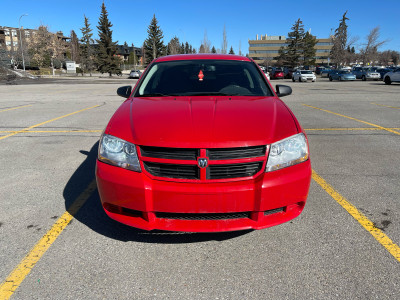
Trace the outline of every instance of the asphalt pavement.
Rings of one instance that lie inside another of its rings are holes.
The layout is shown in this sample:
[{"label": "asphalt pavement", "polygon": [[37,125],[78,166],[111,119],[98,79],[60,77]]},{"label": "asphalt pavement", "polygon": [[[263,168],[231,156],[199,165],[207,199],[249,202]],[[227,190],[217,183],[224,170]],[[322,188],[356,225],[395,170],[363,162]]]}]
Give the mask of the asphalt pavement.
[{"label": "asphalt pavement", "polygon": [[[317,77],[317,82],[298,83],[290,80],[270,81],[274,84],[286,84],[292,87],[293,95],[282,98],[293,111],[308,135],[314,174],[306,207],[299,217],[289,222],[263,230],[205,234],[143,231],[120,224],[107,217],[102,209],[97,191],[93,188],[94,170],[99,136],[113,113],[124,99],[116,95],[117,87],[137,82],[123,78],[107,78],[43,79],[36,81],[20,81],[0,85],[0,267],[0,299],[140,299],[397,299],[400,294],[400,184],[400,84],[384,85],[381,81],[331,82]],[[74,202],[83,204],[73,210]]]}]

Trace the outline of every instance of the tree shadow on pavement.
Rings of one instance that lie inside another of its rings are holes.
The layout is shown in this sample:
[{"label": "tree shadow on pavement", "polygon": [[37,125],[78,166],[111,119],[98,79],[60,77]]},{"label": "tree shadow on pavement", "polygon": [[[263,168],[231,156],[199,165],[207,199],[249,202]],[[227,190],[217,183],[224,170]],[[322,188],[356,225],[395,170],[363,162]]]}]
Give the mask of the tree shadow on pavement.
[{"label": "tree shadow on pavement", "polygon": [[[126,242],[130,241],[150,243],[167,243],[171,244],[203,242],[212,240],[221,241],[241,236],[252,231],[252,230],[219,233],[191,233],[173,232],[157,230],[149,231],[142,230],[122,224],[113,220],[106,215],[102,207],[97,188],[89,197],[81,208],[75,213],[74,218],[96,232],[110,238]],[[72,203],[83,193],[95,178],[95,166],[97,157],[98,145],[97,141],[88,152],[81,149],[80,153],[86,155],[86,159],[77,169],[66,184],[63,193],[66,210],[73,214],[71,207]]]}]

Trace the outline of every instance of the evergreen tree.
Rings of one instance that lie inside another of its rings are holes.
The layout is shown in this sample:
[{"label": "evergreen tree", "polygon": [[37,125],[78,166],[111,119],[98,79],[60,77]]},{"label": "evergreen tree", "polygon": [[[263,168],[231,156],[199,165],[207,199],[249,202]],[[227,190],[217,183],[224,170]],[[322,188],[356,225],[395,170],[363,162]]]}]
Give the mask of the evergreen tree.
[{"label": "evergreen tree", "polygon": [[331,50],[330,54],[334,62],[339,65],[344,63],[346,55],[346,54],[345,50],[347,45],[347,31],[348,25],[347,27],[346,21],[350,19],[346,18],[347,10],[343,15],[338,28],[335,31],[335,33],[333,37],[333,46]]},{"label": "evergreen tree", "polygon": [[93,34],[91,33],[92,31],[88,18],[84,15],[84,27],[80,29],[82,33],[81,43],[81,68],[84,72],[88,71],[90,72],[90,76],[92,75],[92,71],[94,67],[93,56],[93,50],[91,46],[94,42],[92,38]]},{"label": "evergreen tree", "polygon": [[282,46],[278,51],[278,55],[276,58],[275,56],[276,64],[280,66],[287,65],[288,65],[287,50],[286,48]]},{"label": "evergreen tree", "polygon": [[184,53],[187,54],[191,53],[190,49],[189,44],[187,41],[185,44],[185,49]]},{"label": "evergreen tree", "polygon": [[138,63],[137,57],[136,55],[135,48],[133,44],[133,42],[131,46],[132,50],[129,54],[128,59],[128,64],[132,64],[136,66]]},{"label": "evergreen tree", "polygon": [[232,46],[231,47],[229,53],[230,54],[235,54],[235,53]]},{"label": "evergreen tree", "polygon": [[306,32],[303,42],[303,65],[306,66],[314,66],[316,63],[316,51],[315,46],[318,42],[315,37],[316,36],[312,36],[309,32]]},{"label": "evergreen tree", "polygon": [[97,56],[97,60],[98,68],[101,73],[108,73],[110,77],[113,74],[118,74],[122,72],[119,67],[120,59],[116,56],[117,46],[116,48],[117,42],[112,42],[112,31],[111,29],[112,25],[108,18],[108,13],[105,6],[103,1],[101,9],[101,14],[99,20],[98,26],[97,26],[99,38],[97,42],[99,46]]},{"label": "evergreen tree", "polygon": [[148,28],[147,33],[148,31],[148,36],[144,43],[144,48],[146,60],[146,64],[148,64],[153,60],[158,57],[165,55],[166,51],[166,48],[163,41],[163,33],[159,26],[158,27],[158,22],[155,16],[153,14],[153,18]]},{"label": "evergreen tree", "polygon": [[217,53],[217,52],[214,46],[213,46],[211,50],[211,53]]},{"label": "evergreen tree", "polygon": [[304,38],[305,34],[304,31],[304,27],[301,20],[299,18],[292,27],[292,31],[288,33],[288,38],[289,44],[286,51],[286,61],[289,66],[294,67],[298,66],[300,62],[300,58],[303,54],[304,44]]},{"label": "evergreen tree", "polygon": [[174,55],[179,54],[181,53],[181,49],[180,42],[178,37],[174,36],[170,41],[167,46],[167,55]]},{"label": "evergreen tree", "polygon": [[185,54],[185,46],[183,42],[182,41],[180,48],[180,54]]}]

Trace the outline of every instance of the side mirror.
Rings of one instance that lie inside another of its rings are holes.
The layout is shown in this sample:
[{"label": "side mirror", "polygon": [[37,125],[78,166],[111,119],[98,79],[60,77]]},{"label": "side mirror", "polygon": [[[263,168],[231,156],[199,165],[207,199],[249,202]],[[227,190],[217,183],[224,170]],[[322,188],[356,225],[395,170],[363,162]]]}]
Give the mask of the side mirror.
[{"label": "side mirror", "polygon": [[281,97],[286,96],[292,94],[292,90],[291,87],[284,85],[276,85],[276,90],[278,97]]},{"label": "side mirror", "polygon": [[130,86],[124,86],[117,89],[117,94],[122,97],[126,98],[130,98],[129,97],[132,91],[132,87]]}]

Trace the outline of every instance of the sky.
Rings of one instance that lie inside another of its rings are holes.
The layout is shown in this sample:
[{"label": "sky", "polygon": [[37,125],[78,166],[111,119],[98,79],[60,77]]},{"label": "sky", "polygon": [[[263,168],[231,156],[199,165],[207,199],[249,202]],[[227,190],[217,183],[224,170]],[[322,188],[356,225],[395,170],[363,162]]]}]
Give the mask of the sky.
[{"label": "sky", "polygon": [[[227,34],[228,48],[232,47],[237,55],[240,50],[244,54],[248,53],[248,40],[255,40],[257,35],[287,35],[295,21],[300,17],[305,28],[318,38],[327,38],[338,26],[344,12],[347,11],[348,36],[358,38],[354,48],[359,49],[365,41],[367,35],[375,26],[380,26],[380,40],[388,40],[379,50],[400,50],[400,0],[330,0],[286,1],[254,0],[162,0],[104,0],[110,21],[113,25],[113,40],[121,44],[125,42],[140,47],[147,37],[147,30],[154,14],[164,35],[164,44],[176,35],[181,41],[188,41],[195,49],[199,48],[206,32],[208,38],[215,49],[222,48],[223,30],[225,24]],[[81,29],[84,24],[84,15],[88,16],[95,39],[97,35],[97,26],[103,0],[71,0],[67,1],[51,0],[0,0],[0,26],[19,27],[19,22],[25,28],[35,29],[42,24],[47,25],[52,32],[61,31],[68,37],[73,29],[81,38]],[[29,15],[19,19],[24,13]]]}]

